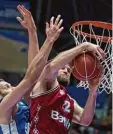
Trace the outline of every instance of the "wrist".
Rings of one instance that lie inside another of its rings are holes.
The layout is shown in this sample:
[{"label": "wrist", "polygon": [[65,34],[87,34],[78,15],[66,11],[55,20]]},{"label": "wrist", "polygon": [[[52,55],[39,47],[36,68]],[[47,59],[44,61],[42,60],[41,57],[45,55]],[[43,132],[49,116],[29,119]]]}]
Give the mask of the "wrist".
[{"label": "wrist", "polygon": [[47,37],[46,40],[47,43],[52,44],[55,42],[51,39]]},{"label": "wrist", "polygon": [[87,48],[88,47],[86,43],[82,43],[79,45],[77,46],[79,47],[81,52],[85,51]]},{"label": "wrist", "polygon": [[97,95],[98,91],[97,88],[90,88],[89,94],[92,94]]},{"label": "wrist", "polygon": [[32,33],[37,32],[37,28],[33,27],[35,28],[28,28],[28,32],[34,34]]},{"label": "wrist", "polygon": [[88,44],[89,43],[85,42],[82,44],[84,51],[88,49]]}]

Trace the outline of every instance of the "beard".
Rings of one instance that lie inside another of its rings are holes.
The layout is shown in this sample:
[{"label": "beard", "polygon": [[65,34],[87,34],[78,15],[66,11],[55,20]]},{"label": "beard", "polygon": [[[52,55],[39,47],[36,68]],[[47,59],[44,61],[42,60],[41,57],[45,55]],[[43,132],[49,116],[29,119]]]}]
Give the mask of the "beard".
[{"label": "beard", "polygon": [[69,78],[58,76],[57,79],[60,85],[65,86],[63,87],[67,87],[70,83],[70,78]]}]

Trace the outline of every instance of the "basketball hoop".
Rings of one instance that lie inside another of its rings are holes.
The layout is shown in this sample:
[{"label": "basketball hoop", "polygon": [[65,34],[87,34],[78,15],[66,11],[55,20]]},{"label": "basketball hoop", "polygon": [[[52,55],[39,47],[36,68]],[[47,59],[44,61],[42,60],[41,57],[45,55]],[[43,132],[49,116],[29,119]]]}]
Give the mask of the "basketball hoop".
[{"label": "basketball hoop", "polygon": [[[84,42],[90,42],[100,46],[104,51],[106,56],[103,62],[99,57],[98,57],[102,66],[103,66],[104,76],[103,74],[102,80],[100,86],[98,90],[101,94],[102,91],[106,91],[106,93],[110,94],[113,88],[112,81],[113,76],[112,72],[113,68],[112,66],[113,60],[112,47],[113,43],[112,32],[112,25],[113,24],[104,22],[96,21],[78,21],[80,22],[76,22],[71,26],[70,31],[71,35],[73,36],[75,41],[75,45],[78,45]],[[79,87],[84,87],[85,89],[89,87],[89,85],[88,81],[80,81],[80,83],[76,86]]]}]

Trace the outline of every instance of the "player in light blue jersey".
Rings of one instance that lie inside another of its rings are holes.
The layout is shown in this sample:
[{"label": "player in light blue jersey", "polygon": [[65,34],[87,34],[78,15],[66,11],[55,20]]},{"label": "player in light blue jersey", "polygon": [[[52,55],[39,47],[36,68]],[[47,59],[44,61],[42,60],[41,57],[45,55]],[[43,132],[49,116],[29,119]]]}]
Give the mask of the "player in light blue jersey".
[{"label": "player in light blue jersey", "polygon": [[[0,134],[12,134],[12,132],[16,132],[14,133],[17,134],[15,133],[19,134],[17,133],[22,134],[29,134],[30,121],[29,120],[29,108],[28,103],[27,105],[23,99],[17,103],[17,109],[15,114],[13,118],[12,116],[12,123],[11,121],[10,125],[0,124]],[[2,82],[6,82],[2,80],[1,82],[4,83]]]},{"label": "player in light blue jersey", "polygon": [[[0,95],[2,99],[1,98],[0,107],[0,134],[28,134],[29,132],[29,103],[30,105],[29,92],[30,94],[32,88],[34,85],[35,81],[39,76],[46,63],[50,52],[52,48],[54,42],[56,41],[60,34],[63,29],[63,27],[60,28],[60,27],[62,23],[62,18],[60,21],[60,16],[59,14],[54,24],[54,17],[52,17],[50,21],[50,26],[47,22],[46,25],[46,33],[47,37],[42,47],[39,52],[39,48],[37,36],[37,30],[31,14],[27,9],[20,5],[17,7],[20,13],[22,14],[23,18],[17,17],[17,20],[28,30],[29,38],[28,60],[28,68],[25,76],[21,82],[20,83],[20,84],[15,87],[13,87],[8,83],[3,80],[0,81]],[[25,99],[20,99],[23,98]]]}]

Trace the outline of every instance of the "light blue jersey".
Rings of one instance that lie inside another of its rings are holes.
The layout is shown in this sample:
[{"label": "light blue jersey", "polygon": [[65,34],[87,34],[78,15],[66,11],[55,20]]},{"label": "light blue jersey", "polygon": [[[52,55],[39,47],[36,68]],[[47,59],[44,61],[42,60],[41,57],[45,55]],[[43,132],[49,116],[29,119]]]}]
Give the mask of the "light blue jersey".
[{"label": "light blue jersey", "polygon": [[0,134],[19,134],[18,129],[17,131],[17,127],[15,121],[12,122],[8,125],[6,125],[0,124]]},{"label": "light blue jersey", "polygon": [[17,106],[18,108],[18,110],[16,114],[15,113],[14,121],[8,125],[4,125],[0,124],[0,134],[29,134],[29,108],[27,104],[22,100],[23,101],[18,102]]}]

